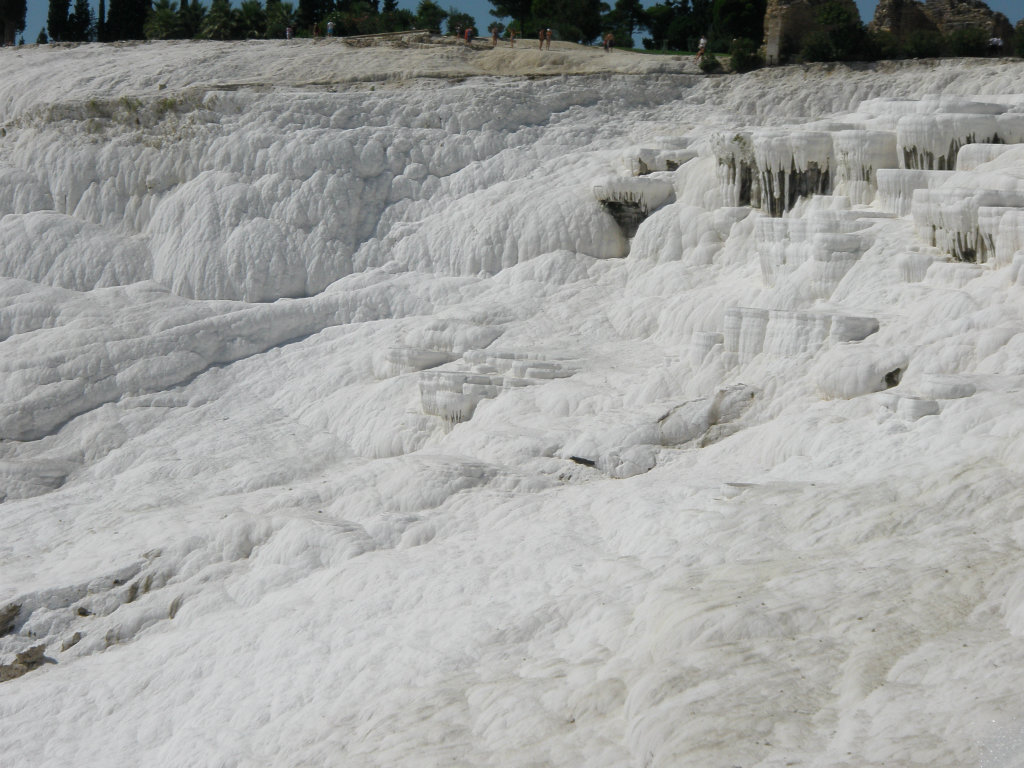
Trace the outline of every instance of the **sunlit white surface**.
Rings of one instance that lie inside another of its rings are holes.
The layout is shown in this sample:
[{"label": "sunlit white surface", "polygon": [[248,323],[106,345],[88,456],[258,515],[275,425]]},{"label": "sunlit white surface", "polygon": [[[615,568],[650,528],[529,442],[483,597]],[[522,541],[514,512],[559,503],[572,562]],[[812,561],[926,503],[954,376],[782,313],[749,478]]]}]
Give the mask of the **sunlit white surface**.
[{"label": "sunlit white surface", "polygon": [[[0,607],[21,606],[0,647],[0,664],[41,643],[51,663],[0,684],[0,754],[5,765],[924,766],[1018,766],[1024,737],[1024,517],[1024,268],[1020,151],[976,151],[955,173],[894,168],[919,133],[918,157],[961,144],[964,125],[1014,125],[1024,111],[1024,64],[976,62],[778,69],[729,78],[701,78],[689,61],[582,50],[470,52],[459,46],[355,47],[301,42],[0,49],[0,559]],[[739,199],[745,162],[751,184],[811,167],[830,173],[814,197],[786,198],[783,217]],[[628,239],[595,189],[641,200],[648,216]],[[962,262],[957,237],[985,245],[982,263]]]}]

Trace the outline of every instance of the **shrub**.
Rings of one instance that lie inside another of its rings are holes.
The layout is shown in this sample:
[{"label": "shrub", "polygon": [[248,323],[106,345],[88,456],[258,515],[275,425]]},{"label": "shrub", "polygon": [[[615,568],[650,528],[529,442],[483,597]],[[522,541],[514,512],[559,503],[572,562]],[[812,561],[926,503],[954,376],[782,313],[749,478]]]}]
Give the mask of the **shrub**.
[{"label": "shrub", "polygon": [[912,58],[933,58],[941,56],[944,46],[944,39],[940,33],[933,31],[917,31],[908,36],[905,46],[907,55]]},{"label": "shrub", "polygon": [[905,53],[898,39],[891,32],[883,30],[874,31],[868,32],[868,39],[876,60],[890,60],[905,58]]},{"label": "shrub", "polygon": [[809,34],[804,38],[802,47],[800,51],[800,58],[804,61],[833,61],[836,57],[829,33],[822,31],[816,31]]},{"label": "shrub", "polygon": [[949,49],[952,54],[959,57],[978,56],[984,56],[988,50],[988,36],[983,29],[976,27],[967,27],[955,30],[949,35]]},{"label": "shrub", "polygon": [[733,41],[729,49],[732,70],[739,73],[747,72],[762,66],[763,60],[754,41],[747,38],[739,38]]},{"label": "shrub", "polygon": [[699,65],[700,69],[706,74],[718,72],[722,71],[722,67],[716,56],[709,50],[707,50],[700,60]]}]

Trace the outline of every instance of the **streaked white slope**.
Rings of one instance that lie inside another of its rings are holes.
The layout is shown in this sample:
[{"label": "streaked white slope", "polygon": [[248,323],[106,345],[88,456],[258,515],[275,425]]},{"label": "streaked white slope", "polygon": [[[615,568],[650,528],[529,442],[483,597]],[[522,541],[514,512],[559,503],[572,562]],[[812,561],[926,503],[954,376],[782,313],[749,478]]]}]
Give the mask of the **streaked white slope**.
[{"label": "streaked white slope", "polygon": [[[1024,591],[1021,467],[1024,456],[1024,149],[976,142],[1020,140],[1022,64],[977,63],[771,70],[742,77],[699,79],[688,62],[580,50],[468,52],[455,46],[359,49],[303,42],[3,49],[0,58],[0,275],[0,608],[19,606],[0,641],[0,665],[42,643],[50,663],[0,684],[0,763],[46,765],[1016,766],[1022,740]],[[633,238],[610,211],[646,214]],[[952,146],[941,170],[926,159]]]}]

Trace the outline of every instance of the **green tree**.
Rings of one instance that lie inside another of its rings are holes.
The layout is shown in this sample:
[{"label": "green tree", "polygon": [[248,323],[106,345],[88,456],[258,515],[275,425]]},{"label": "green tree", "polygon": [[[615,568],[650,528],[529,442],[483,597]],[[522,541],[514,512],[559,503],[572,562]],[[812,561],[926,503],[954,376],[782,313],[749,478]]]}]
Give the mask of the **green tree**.
[{"label": "green tree", "polygon": [[439,5],[432,0],[420,0],[416,13],[416,23],[417,27],[429,30],[440,34],[441,26],[447,17],[447,12],[442,9]]},{"label": "green tree", "polygon": [[26,22],[27,7],[26,0],[0,0],[0,19],[14,20],[15,24],[15,32],[20,33],[24,31]]},{"label": "green tree", "polygon": [[267,30],[267,15],[259,0],[243,0],[237,11],[237,36],[243,39],[256,39],[265,37]]},{"label": "green tree", "polygon": [[666,36],[666,44],[669,49],[695,51],[700,37],[708,33],[710,25],[711,11],[710,0],[693,0],[692,4],[682,0],[678,5],[676,14],[669,24]]},{"label": "green tree", "polygon": [[527,21],[531,15],[533,0],[490,0],[490,4],[492,8],[491,15],[497,18],[510,18],[519,23],[520,30],[525,29]]},{"label": "green tree", "polygon": [[370,34],[382,31],[383,21],[372,5],[364,0],[346,0],[345,5],[339,5],[339,9],[328,15],[323,21],[332,20],[336,22],[335,35],[349,35]]},{"label": "green tree", "polygon": [[74,0],[74,5],[67,22],[66,35],[67,40],[77,42],[85,42],[90,41],[94,38],[95,30],[95,19],[91,10],[88,0]]},{"label": "green tree", "polygon": [[712,7],[712,21],[715,37],[727,41],[737,38],[746,38],[759,41],[763,36],[764,20],[766,9],[766,0],[714,0]]},{"label": "green tree", "polygon": [[988,51],[988,41],[990,37],[981,27],[967,27],[958,29],[950,33],[948,40],[949,51],[952,55],[958,57],[971,57],[984,56]]},{"label": "green tree", "polygon": [[533,0],[531,11],[532,19],[538,27],[550,28],[558,32],[559,39],[583,43],[590,43],[601,33],[601,0]]},{"label": "green tree", "polygon": [[180,18],[177,3],[170,0],[157,0],[146,19],[143,29],[148,40],[164,40],[178,37],[180,33]]},{"label": "green tree", "polygon": [[415,18],[411,11],[399,8],[397,0],[384,0],[381,13],[381,25],[383,30],[388,32],[412,29],[415,25]]},{"label": "green tree", "polygon": [[109,11],[107,15],[106,34],[109,40],[136,40],[145,39],[144,26],[146,18],[151,7],[151,0],[110,0]]},{"label": "green tree", "polygon": [[106,11],[105,0],[99,0],[99,7],[96,22],[96,37],[99,42],[108,42],[106,24]]},{"label": "green tree", "polygon": [[480,31],[475,20],[470,14],[460,11],[453,7],[449,7],[447,14],[446,25],[447,34],[453,34],[455,30],[460,29],[464,32],[467,28],[472,27],[474,31],[474,36],[479,35]]},{"label": "green tree", "polygon": [[910,34],[903,45],[909,58],[934,58],[941,56],[945,42],[940,32],[930,30],[920,30]]},{"label": "green tree", "polygon": [[653,50],[662,50],[667,47],[668,35],[672,23],[679,14],[679,5],[672,0],[668,0],[646,8],[648,19],[647,28],[651,36],[643,38],[643,44],[646,49]]},{"label": "green tree", "polygon": [[1013,49],[1018,57],[1024,57],[1024,18],[1015,25],[1013,40]]},{"label": "green tree", "polygon": [[333,11],[339,11],[343,13],[351,9],[346,7],[350,3],[340,3],[337,8],[333,0],[298,0],[298,25],[311,30],[314,23],[322,24]]},{"label": "green tree", "polygon": [[178,34],[185,39],[191,39],[199,36],[207,11],[199,0],[182,0],[178,13]]},{"label": "green tree", "polygon": [[209,11],[205,18],[200,31],[200,37],[207,39],[227,40],[234,36],[235,22],[235,13],[231,8],[228,0],[213,0]]},{"label": "green tree", "polygon": [[744,73],[760,67],[764,64],[757,46],[750,38],[736,38],[730,45],[729,52],[732,71],[739,73]]},{"label": "green tree", "polygon": [[37,37],[36,43],[41,45],[46,44],[49,42],[46,29],[44,26]]},{"label": "green tree", "polygon": [[876,58],[875,47],[855,9],[838,2],[827,2],[820,7],[817,17],[821,29],[804,38],[800,56],[807,61],[845,61]]},{"label": "green tree", "polygon": [[612,31],[620,47],[632,47],[634,32],[647,27],[647,18],[646,13],[639,0],[616,0],[614,8],[603,17],[602,22],[603,27]]},{"label": "green tree", "polygon": [[279,39],[285,37],[285,31],[287,27],[296,27],[296,11],[294,5],[290,2],[282,2],[282,0],[268,0],[266,7],[267,23],[266,37]]},{"label": "green tree", "polygon": [[56,42],[65,40],[67,31],[69,12],[70,0],[50,0],[48,9],[47,24],[47,28],[51,39]]}]

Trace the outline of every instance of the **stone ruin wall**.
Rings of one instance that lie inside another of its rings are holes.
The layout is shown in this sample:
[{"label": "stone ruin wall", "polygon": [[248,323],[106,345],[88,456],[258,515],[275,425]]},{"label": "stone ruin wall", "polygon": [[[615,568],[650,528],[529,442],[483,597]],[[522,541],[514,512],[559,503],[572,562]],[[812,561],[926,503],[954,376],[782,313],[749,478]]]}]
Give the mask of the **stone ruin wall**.
[{"label": "stone ruin wall", "polygon": [[821,6],[833,1],[849,7],[855,16],[859,18],[859,13],[853,0],[768,0],[764,22],[766,61],[769,65],[781,64],[781,57],[799,50],[805,35],[820,30],[824,27],[818,22],[818,16]]}]

